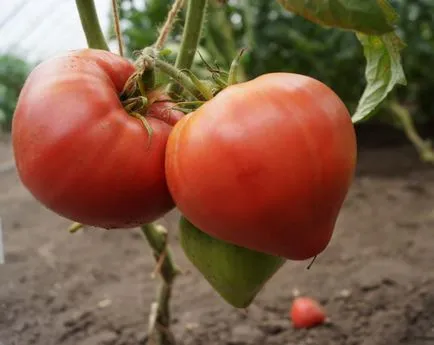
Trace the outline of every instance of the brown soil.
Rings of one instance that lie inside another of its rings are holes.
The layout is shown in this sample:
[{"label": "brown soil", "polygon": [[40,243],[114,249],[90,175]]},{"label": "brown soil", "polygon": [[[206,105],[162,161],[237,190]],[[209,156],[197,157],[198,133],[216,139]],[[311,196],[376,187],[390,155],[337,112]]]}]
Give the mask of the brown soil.
[{"label": "brown soil", "polygon": [[[342,210],[332,242],[310,270],[306,270],[307,262],[287,263],[272,279],[246,313],[230,307],[218,296],[187,261],[178,245],[176,237],[176,211],[162,221],[171,231],[175,257],[186,273],[177,279],[173,300],[174,332],[181,345],[242,345],[247,344],[296,345],[433,345],[434,339],[434,168],[419,161],[412,147],[382,148],[361,149],[357,177]],[[137,231],[106,231],[89,229],[71,236],[66,230],[69,222],[48,211],[38,204],[21,185],[14,170],[6,167],[12,158],[9,140],[5,138],[0,145],[0,213],[3,220],[7,264],[0,266],[0,344],[5,345],[79,345],[130,345],[145,344],[149,306],[155,295],[155,282],[150,277],[155,263]],[[329,319],[326,324],[309,330],[293,330],[288,314],[293,296],[298,293],[316,298],[325,306]]]}]

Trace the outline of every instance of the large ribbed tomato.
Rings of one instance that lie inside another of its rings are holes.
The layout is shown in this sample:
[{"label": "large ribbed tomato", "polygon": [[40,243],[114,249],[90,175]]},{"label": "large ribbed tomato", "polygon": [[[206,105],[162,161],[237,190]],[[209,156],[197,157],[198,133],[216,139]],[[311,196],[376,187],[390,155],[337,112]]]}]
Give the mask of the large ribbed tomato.
[{"label": "large ribbed tomato", "polygon": [[228,87],[211,100],[178,122],[170,135],[166,152],[166,173],[169,189],[178,208],[194,225],[210,235],[225,241],[252,249],[295,260],[307,259],[323,251],[330,241],[337,218],[353,178],[356,162],[356,138],[349,112],[341,100],[329,87],[310,77],[288,73],[271,73],[247,82]]},{"label": "large ribbed tomato", "polygon": [[[119,97],[125,83],[134,71],[134,67],[129,61],[114,54],[100,50],[84,49],[50,59],[37,66],[29,76],[21,92],[14,116],[12,130],[13,148],[17,169],[22,182],[35,197],[48,208],[62,216],[84,224],[106,228],[119,228],[132,227],[156,220],[175,206],[167,187],[164,171],[165,146],[172,126],[180,117],[180,113],[171,111],[164,103],[154,103],[150,108],[146,118],[153,131],[149,142],[149,133],[142,122],[125,111]],[[163,97],[154,93],[153,98]]]}]

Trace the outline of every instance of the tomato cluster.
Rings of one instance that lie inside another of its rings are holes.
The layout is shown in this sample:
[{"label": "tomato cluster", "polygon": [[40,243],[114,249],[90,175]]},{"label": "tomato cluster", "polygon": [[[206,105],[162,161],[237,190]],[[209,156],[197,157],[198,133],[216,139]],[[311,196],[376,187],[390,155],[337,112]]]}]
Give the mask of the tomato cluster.
[{"label": "tomato cluster", "polygon": [[196,110],[185,116],[171,108],[171,101],[151,103],[144,115],[150,129],[126,111],[120,100],[119,95],[135,67],[124,58],[104,51],[85,49],[49,60],[38,66],[30,75],[21,93],[14,117],[12,133],[14,151],[18,172],[23,183],[40,202],[58,214],[84,224],[107,228],[126,228],[154,221],[176,206],[189,221],[209,235],[232,244],[293,260],[302,260],[319,254],[329,243],[337,217],[353,177],[356,161],[356,138],[350,115],[342,101],[329,87],[310,77],[289,73],[271,73],[249,81],[227,87]]}]

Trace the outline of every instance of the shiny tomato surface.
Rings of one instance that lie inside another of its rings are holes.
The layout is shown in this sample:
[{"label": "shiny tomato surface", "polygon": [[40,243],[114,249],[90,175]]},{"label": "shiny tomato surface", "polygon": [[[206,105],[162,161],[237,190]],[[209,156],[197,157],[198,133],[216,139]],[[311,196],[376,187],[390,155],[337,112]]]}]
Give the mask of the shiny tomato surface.
[{"label": "shiny tomato surface", "polygon": [[216,97],[185,117],[176,124],[169,138],[166,156],[166,175],[170,191],[177,206],[189,221],[206,233],[222,240],[252,249],[295,260],[302,260],[315,256],[324,250],[330,241],[337,218],[353,178],[356,164],[356,138],[349,112],[339,97],[327,86],[317,80],[302,75],[287,73],[271,73],[224,89]]},{"label": "shiny tomato surface", "polygon": [[292,323],[295,328],[309,328],[317,326],[324,323],[326,319],[325,311],[321,305],[315,300],[309,297],[297,297],[293,302],[289,314]]},{"label": "shiny tomato surface", "polygon": [[133,64],[120,56],[100,50],[85,49],[72,52],[47,60],[36,67],[29,76],[21,92],[13,120],[12,134],[14,155],[19,176],[24,184],[37,200],[59,215],[84,224],[106,228],[129,228],[153,221],[173,208],[174,204],[167,187],[164,170],[165,148],[172,126],[180,117],[180,113],[171,111],[168,107],[169,103],[153,103],[146,118],[152,130],[152,137],[149,143],[149,133],[141,121],[127,113],[122,106],[119,96],[127,80],[135,70]]}]

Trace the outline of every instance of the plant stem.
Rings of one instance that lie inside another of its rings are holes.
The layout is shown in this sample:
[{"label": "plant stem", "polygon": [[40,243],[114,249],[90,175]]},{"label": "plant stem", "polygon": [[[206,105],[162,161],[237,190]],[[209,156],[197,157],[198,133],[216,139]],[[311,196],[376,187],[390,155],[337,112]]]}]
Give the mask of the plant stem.
[{"label": "plant stem", "polygon": [[[175,63],[175,67],[179,69],[190,69],[194,59],[201,35],[206,10],[207,0],[188,0],[188,6],[185,24],[180,50]],[[169,87],[169,94],[179,94],[182,88],[176,84],[171,84]]]},{"label": "plant stem", "polygon": [[167,38],[170,32],[171,31],[177,15],[184,3],[184,0],[175,0],[175,1],[171,9],[168,14],[168,16],[161,30],[158,38],[155,44],[155,48],[158,50],[161,50],[165,44],[167,40]]},{"label": "plant stem", "polygon": [[169,248],[167,244],[167,231],[163,226],[154,224],[146,224],[141,227],[142,232],[153,251],[153,255],[157,263],[159,271],[162,281],[158,290],[158,294],[156,302],[152,303],[151,308],[149,328],[149,337],[154,339],[156,345],[175,345],[174,337],[170,330],[170,299],[174,280],[179,271],[175,265]]},{"label": "plant stem", "polygon": [[233,85],[237,83],[238,81],[238,77],[241,66],[240,63],[241,58],[245,50],[246,49],[241,49],[237,56],[234,58],[231,64],[229,73],[228,78],[228,85]]},{"label": "plant stem", "polygon": [[179,85],[183,87],[193,96],[198,100],[205,100],[205,98],[200,91],[186,74],[170,64],[158,59],[155,59],[155,67],[159,68],[161,71],[173,79]]},{"label": "plant stem", "polygon": [[405,133],[407,137],[417,150],[422,160],[427,162],[434,163],[434,152],[430,142],[421,138],[415,127],[411,117],[410,112],[406,108],[395,101],[389,103],[388,107],[393,114],[399,121],[402,125]]},{"label": "plant stem", "polygon": [[76,0],[76,6],[78,10],[83,30],[84,31],[89,48],[98,49],[109,51],[109,48],[105,40],[98,18],[94,2],[93,0]]},{"label": "plant stem", "polygon": [[124,55],[123,48],[123,41],[120,26],[120,19],[118,7],[117,0],[112,0],[112,9],[115,29],[117,41],[118,43],[120,57]]}]

